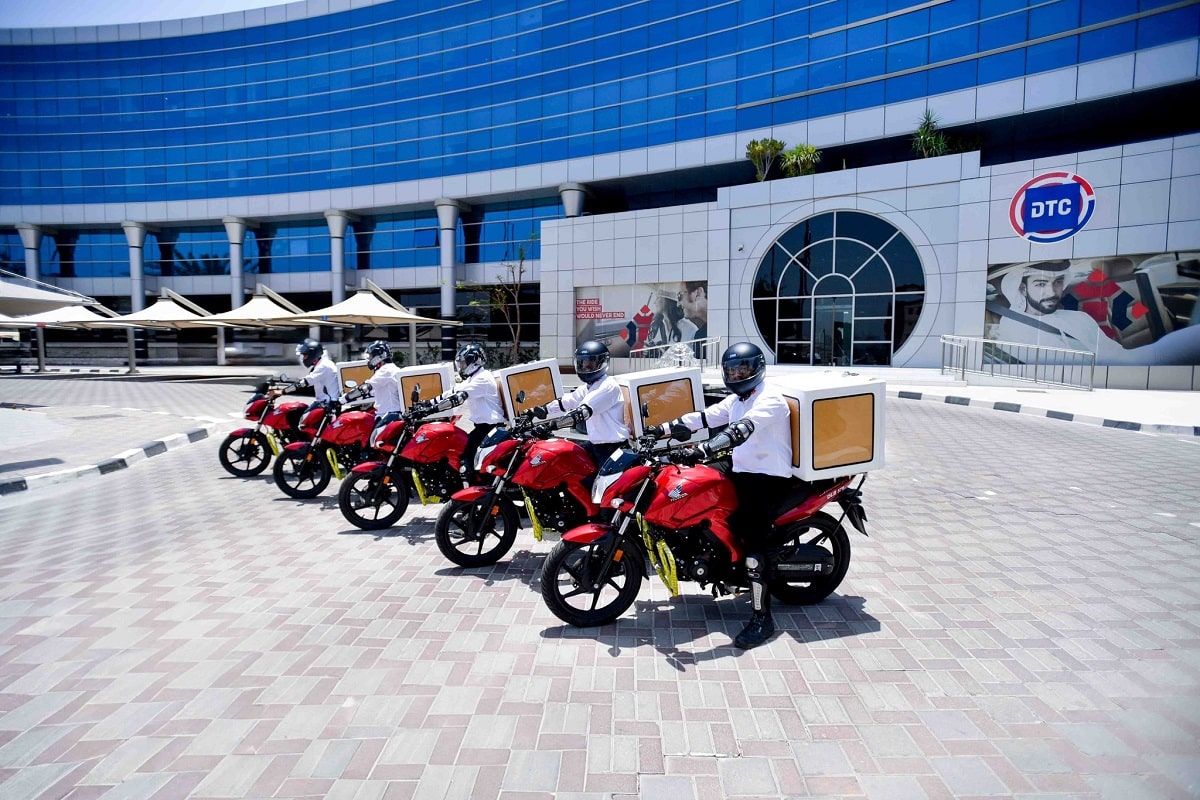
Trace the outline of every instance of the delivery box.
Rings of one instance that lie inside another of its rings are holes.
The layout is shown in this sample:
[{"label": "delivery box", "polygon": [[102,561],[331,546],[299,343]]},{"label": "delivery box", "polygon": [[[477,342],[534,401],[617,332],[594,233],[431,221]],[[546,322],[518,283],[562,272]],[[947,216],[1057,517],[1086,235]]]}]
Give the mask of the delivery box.
[{"label": "delivery box", "polygon": [[767,378],[771,385],[781,390],[789,406],[793,475],[808,481],[862,473],[884,467],[884,406],[886,386],[884,381],[843,371],[830,370],[821,372],[801,373]]},{"label": "delivery box", "polygon": [[[622,389],[626,407],[626,422],[635,438],[644,434],[646,428],[676,419],[684,414],[704,409],[704,395],[700,368],[668,367],[620,375],[616,378]],[[699,434],[696,439],[705,438]]]},{"label": "delivery box", "polygon": [[498,383],[506,417],[512,423],[517,416],[529,408],[545,404],[564,395],[562,380],[557,360],[552,358],[505,368],[494,371]]},{"label": "delivery box", "polygon": [[431,400],[451,391],[454,385],[453,363],[448,362],[434,364],[420,365],[400,368],[399,375],[401,402],[405,411],[410,410],[415,392],[417,401]]}]

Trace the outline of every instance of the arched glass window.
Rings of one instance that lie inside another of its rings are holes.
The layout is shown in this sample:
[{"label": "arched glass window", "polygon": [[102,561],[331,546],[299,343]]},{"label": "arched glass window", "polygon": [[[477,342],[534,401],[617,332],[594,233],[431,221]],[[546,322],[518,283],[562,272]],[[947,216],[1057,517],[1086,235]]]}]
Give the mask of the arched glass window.
[{"label": "arched glass window", "polygon": [[788,229],[769,249],[760,262],[753,287],[753,313],[759,334],[776,353],[776,363],[828,365],[890,365],[894,354],[910,336],[924,304],[925,280],[919,256],[911,242],[894,225],[878,217],[855,211],[836,211],[813,216]]}]

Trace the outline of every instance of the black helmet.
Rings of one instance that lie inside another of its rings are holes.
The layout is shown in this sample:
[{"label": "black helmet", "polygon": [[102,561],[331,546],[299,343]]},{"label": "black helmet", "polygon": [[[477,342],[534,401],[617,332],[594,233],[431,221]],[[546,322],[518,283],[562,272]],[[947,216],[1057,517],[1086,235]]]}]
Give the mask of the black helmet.
[{"label": "black helmet", "polygon": [[316,339],[308,338],[296,347],[296,355],[302,365],[310,369],[315,366],[324,353],[324,349],[320,342]]},{"label": "black helmet", "polygon": [[756,345],[742,341],[727,348],[721,358],[722,376],[726,389],[744,399],[761,384],[765,376],[766,366],[765,358],[761,350]]},{"label": "black helmet", "polygon": [[588,340],[581,344],[574,353],[576,375],[587,384],[593,384],[607,375],[609,359],[609,350],[603,343],[595,340]]},{"label": "black helmet", "polygon": [[373,372],[385,364],[392,362],[392,353],[388,344],[382,340],[377,340],[368,345],[365,352],[368,367]]},{"label": "black helmet", "polygon": [[455,366],[461,378],[465,378],[475,373],[485,365],[486,357],[484,349],[479,343],[467,343],[460,346],[455,357]]}]

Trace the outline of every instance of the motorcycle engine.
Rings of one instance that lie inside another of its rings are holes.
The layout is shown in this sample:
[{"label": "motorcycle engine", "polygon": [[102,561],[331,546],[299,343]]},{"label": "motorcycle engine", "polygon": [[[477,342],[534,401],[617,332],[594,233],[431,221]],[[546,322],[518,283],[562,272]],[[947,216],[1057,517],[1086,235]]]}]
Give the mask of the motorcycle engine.
[{"label": "motorcycle engine", "polygon": [[661,529],[655,529],[656,538],[663,539],[674,556],[679,579],[695,581],[703,588],[706,584],[728,581],[730,571],[730,560],[727,552],[705,527],[694,527],[679,531],[665,531]]},{"label": "motorcycle engine", "polygon": [[563,533],[587,521],[584,510],[576,499],[564,491],[528,491],[528,498],[533,507],[533,512],[544,528]]}]

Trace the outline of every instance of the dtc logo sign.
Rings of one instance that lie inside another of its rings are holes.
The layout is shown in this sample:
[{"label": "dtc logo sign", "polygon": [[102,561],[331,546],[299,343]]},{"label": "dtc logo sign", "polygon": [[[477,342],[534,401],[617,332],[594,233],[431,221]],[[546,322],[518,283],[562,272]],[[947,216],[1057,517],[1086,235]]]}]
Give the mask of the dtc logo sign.
[{"label": "dtc logo sign", "polygon": [[1031,242],[1046,243],[1061,241],[1070,237],[1082,230],[1090,219],[1095,209],[1095,192],[1081,176],[1065,172],[1055,172],[1041,175],[1024,184],[1015,194],[1010,206],[1010,221],[1015,233]]}]

